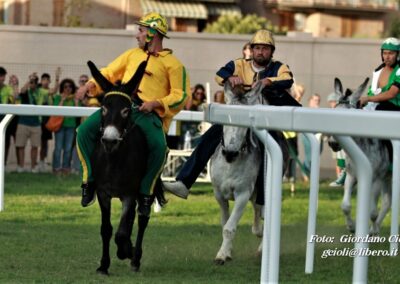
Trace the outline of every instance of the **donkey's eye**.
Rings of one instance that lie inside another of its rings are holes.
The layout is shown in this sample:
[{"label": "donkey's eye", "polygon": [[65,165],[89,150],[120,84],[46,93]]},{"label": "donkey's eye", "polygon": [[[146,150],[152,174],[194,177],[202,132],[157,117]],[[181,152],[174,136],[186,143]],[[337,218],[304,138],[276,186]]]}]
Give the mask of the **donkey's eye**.
[{"label": "donkey's eye", "polygon": [[125,108],[121,110],[121,115],[123,118],[127,118],[129,114],[130,110],[130,108]]},{"label": "donkey's eye", "polygon": [[101,110],[102,108],[102,114],[103,116],[107,115],[108,111],[106,107],[107,106],[102,106]]}]

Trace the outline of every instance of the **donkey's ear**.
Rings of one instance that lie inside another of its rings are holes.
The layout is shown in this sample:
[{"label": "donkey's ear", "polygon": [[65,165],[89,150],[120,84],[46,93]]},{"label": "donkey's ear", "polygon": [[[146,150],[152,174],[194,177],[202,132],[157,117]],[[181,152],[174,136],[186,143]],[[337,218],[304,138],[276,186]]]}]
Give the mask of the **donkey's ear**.
[{"label": "donkey's ear", "polygon": [[104,77],[96,66],[92,61],[88,61],[87,64],[93,77],[100,86],[103,91],[106,92],[110,90],[111,90],[114,85],[110,82]]},{"label": "donkey's ear", "polygon": [[335,93],[341,96],[343,96],[343,89],[342,84],[340,80],[341,79],[335,78],[334,81],[334,87]]},{"label": "donkey's ear", "polygon": [[141,62],[135,73],[132,77],[127,83],[122,86],[122,91],[126,93],[127,94],[132,94],[138,88],[141,81],[145,73],[145,70],[147,65],[147,61],[142,61],[144,62]]},{"label": "donkey's ear", "polygon": [[229,80],[226,80],[224,86],[224,95],[226,104],[232,104],[232,100],[233,101],[235,96],[232,89],[231,82],[230,84]]},{"label": "donkey's ear", "polygon": [[369,78],[366,78],[364,81],[356,90],[351,96],[352,100],[357,101],[358,101],[361,96],[364,92],[366,88],[369,81]]}]

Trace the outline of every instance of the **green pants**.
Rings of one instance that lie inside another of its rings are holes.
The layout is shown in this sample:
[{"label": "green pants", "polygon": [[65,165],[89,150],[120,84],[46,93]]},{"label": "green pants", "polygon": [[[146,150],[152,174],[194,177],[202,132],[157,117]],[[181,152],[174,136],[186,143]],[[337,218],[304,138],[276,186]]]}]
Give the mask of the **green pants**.
[{"label": "green pants", "polygon": [[[152,113],[144,113],[134,109],[132,109],[131,116],[131,121],[140,127],[144,133],[147,140],[149,153],[147,164],[146,174],[141,183],[140,193],[148,195],[152,193],[154,188],[155,183],[162,171],[164,166],[167,152],[167,148],[165,136],[162,126],[162,122],[156,114]],[[101,121],[101,110],[98,110],[85,120],[79,127],[77,131],[77,152],[82,165],[82,181],[85,183],[93,181],[92,172],[92,168],[90,162],[90,158],[94,150],[99,137],[99,132]]]}]

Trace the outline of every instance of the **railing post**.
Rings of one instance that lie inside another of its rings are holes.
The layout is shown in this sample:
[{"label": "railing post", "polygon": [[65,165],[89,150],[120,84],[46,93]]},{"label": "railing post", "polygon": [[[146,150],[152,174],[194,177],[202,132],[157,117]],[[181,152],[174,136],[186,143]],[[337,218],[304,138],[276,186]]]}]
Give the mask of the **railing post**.
[{"label": "railing post", "polygon": [[[338,141],[354,163],[357,173],[358,190],[357,191],[357,202],[356,225],[356,237],[366,237],[369,233],[369,228],[368,228],[370,213],[370,208],[372,177],[372,167],[367,157],[361,149],[357,145],[352,138],[343,136],[334,136],[337,141]],[[368,256],[360,256],[358,255],[354,257],[353,270],[353,283],[367,283],[368,265]],[[356,252],[360,252],[368,248],[368,242],[356,242],[355,245]]]},{"label": "railing post", "polygon": [[[392,140],[393,150],[393,157],[392,180],[392,193],[391,216],[391,236],[396,236],[400,233],[398,228],[399,224],[398,218],[399,216],[399,210],[400,188],[400,140]],[[398,242],[390,242],[390,250],[393,251],[398,248]]]},{"label": "railing post", "polygon": [[0,212],[4,210],[4,183],[5,163],[5,153],[6,135],[6,131],[7,127],[14,115],[10,114],[7,114],[2,120],[0,123],[0,175]]},{"label": "railing post", "polygon": [[316,234],[316,226],[318,203],[319,181],[320,153],[320,143],[314,134],[308,133],[303,133],[310,142],[311,144],[311,160],[310,183],[309,203],[308,224],[307,233],[306,248],[306,258],[305,273],[310,274],[313,272],[314,259],[315,247],[315,242],[310,242],[311,236]]},{"label": "railing post", "polygon": [[[262,130],[254,129],[255,133],[265,146],[265,150],[268,154],[267,177],[267,181],[266,182],[268,186],[264,191],[264,195],[266,200],[264,207],[264,224],[263,239],[262,254],[261,277],[261,283],[278,283],[279,275],[280,238],[281,220],[282,185],[282,167],[283,163],[282,152],[279,145],[265,129]],[[264,169],[264,177],[265,175],[265,167]]]}]

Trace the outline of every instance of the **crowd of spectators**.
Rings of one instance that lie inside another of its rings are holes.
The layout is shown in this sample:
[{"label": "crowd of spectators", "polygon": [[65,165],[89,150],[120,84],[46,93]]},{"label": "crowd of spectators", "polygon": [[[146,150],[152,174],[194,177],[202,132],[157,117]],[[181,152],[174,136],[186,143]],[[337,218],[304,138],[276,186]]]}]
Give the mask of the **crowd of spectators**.
[{"label": "crowd of spectators", "polygon": [[[49,117],[31,115],[33,116],[15,116],[12,120],[7,128],[6,135],[6,143],[5,162],[7,166],[10,147],[12,140],[15,146],[16,159],[17,167],[6,167],[7,171],[40,173],[41,172],[51,172],[58,174],[66,175],[72,173],[79,174],[80,164],[77,155],[75,144],[76,129],[84,118],[78,117],[64,117],[62,125],[60,129],[54,132],[49,131],[46,126]],[[0,99],[2,104],[19,104],[42,105],[65,106],[78,106],[99,107],[100,103],[97,98],[93,98],[86,95],[80,98],[76,94],[76,90],[90,79],[85,73],[79,76],[77,83],[71,78],[61,78],[62,74],[61,68],[56,69],[54,75],[54,83],[52,77],[49,73],[44,73],[40,76],[35,72],[29,75],[27,79],[19,78],[15,74],[8,75],[7,71],[4,67],[0,67]],[[49,141],[54,139],[54,149],[52,153],[49,153]],[[24,155],[29,152],[30,162]],[[0,121],[4,116],[2,114]]]}]

